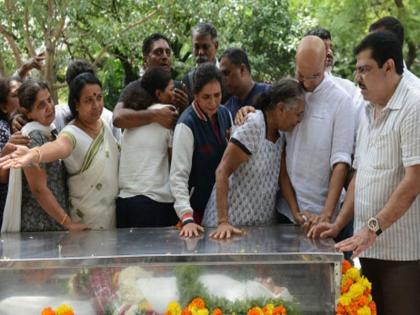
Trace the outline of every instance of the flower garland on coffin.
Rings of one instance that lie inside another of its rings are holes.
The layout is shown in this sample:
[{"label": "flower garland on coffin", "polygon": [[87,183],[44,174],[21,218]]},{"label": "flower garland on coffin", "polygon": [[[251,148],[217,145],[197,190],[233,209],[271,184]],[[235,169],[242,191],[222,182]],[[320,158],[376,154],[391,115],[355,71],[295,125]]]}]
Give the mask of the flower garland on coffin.
[{"label": "flower garland on coffin", "polygon": [[360,271],[351,265],[349,261],[344,260],[342,266],[341,291],[336,310],[336,315],[377,315],[376,305],[372,298],[371,292],[372,286],[368,279],[360,274]]},{"label": "flower garland on coffin", "polygon": [[[180,305],[175,301],[171,302],[168,306],[167,310],[163,315],[222,315],[224,314],[221,308],[216,308],[209,313],[209,311],[206,307],[204,300],[199,297],[198,298],[194,298],[191,302],[186,308],[182,309]],[[252,307],[247,311],[247,315],[287,315],[286,309],[281,305],[276,306],[270,303],[266,305],[262,308],[257,306]]]}]

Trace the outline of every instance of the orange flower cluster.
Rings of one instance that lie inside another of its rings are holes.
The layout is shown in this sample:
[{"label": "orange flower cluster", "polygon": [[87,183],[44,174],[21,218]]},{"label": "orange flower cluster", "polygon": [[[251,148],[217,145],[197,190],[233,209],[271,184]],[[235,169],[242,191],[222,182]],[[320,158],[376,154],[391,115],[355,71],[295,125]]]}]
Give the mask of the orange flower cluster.
[{"label": "orange flower cluster", "polygon": [[[187,307],[182,310],[180,306],[176,301],[172,301],[168,306],[167,310],[163,315],[223,315],[223,312],[221,308],[215,308],[210,314],[206,307],[203,299],[199,297],[193,299]],[[286,308],[281,305],[276,306],[270,303],[266,305],[262,308],[257,306],[252,308],[248,310],[247,315],[287,315]]]},{"label": "orange flower cluster", "polygon": [[287,315],[287,313],[286,308],[281,305],[275,306],[276,305],[270,303],[266,305],[262,308],[258,307],[254,307],[249,310],[248,309],[247,315]]},{"label": "orange flower cluster", "polygon": [[54,310],[50,307],[44,308],[41,313],[41,315],[74,315],[74,313],[73,309],[69,306],[65,304],[62,304],[55,309],[57,310]]},{"label": "orange flower cluster", "polygon": [[342,265],[341,294],[336,309],[336,315],[377,315],[376,305],[372,299],[371,292],[371,283],[364,277],[360,275],[360,271],[352,266],[347,260],[344,260]]},{"label": "orange flower cluster", "polygon": [[198,298],[194,298],[186,308],[182,309],[176,301],[171,302],[168,306],[167,311],[163,314],[166,315],[207,315],[209,314],[208,310],[205,306],[205,302],[202,298],[196,297]]}]

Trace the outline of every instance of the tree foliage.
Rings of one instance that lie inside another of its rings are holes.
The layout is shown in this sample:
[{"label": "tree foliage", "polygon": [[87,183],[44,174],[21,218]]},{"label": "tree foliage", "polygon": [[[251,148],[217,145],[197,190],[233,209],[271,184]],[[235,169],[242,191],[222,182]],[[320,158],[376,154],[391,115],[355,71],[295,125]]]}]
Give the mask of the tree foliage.
[{"label": "tree foliage", "polygon": [[405,51],[407,64],[414,70],[420,70],[418,53],[420,34],[418,12],[420,8],[419,0],[364,0],[358,1],[304,0],[222,0],[206,1],[186,0],[182,1],[170,0],[41,0],[0,0],[0,74],[9,75],[26,60],[42,50],[47,52],[46,64],[41,75],[52,87],[54,97],[64,100],[67,93],[64,82],[64,73],[70,60],[76,58],[87,59],[97,67],[98,74],[104,85],[107,106],[112,108],[123,86],[136,78],[142,65],[141,44],[145,37],[154,32],[161,32],[170,38],[174,52],[173,66],[175,75],[180,79],[193,65],[190,29],[199,21],[208,21],[215,25],[219,33],[219,52],[234,46],[244,48],[249,54],[254,75],[257,80],[268,81],[293,73],[294,53],[297,42],[306,31],[318,24],[331,30],[336,51],[335,71],[350,78],[354,67],[353,47],[366,34],[369,23],[385,15],[395,15],[403,21],[407,35]]}]

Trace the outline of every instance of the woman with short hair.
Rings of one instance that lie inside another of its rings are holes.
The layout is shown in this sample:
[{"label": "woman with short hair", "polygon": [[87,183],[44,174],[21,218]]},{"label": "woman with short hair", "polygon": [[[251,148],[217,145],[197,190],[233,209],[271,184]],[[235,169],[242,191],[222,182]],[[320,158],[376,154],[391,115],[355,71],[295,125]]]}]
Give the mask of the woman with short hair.
[{"label": "woman with short hair", "polygon": [[284,143],[282,135],[279,131],[290,131],[303,119],[304,105],[304,90],[296,80],[290,79],[282,79],[273,85],[270,91],[263,92],[256,101],[256,112],[248,114],[246,122],[235,129],[221,161],[216,171],[216,184],[206,208],[202,225],[212,227],[217,226],[217,230],[210,235],[216,238],[228,238],[235,233],[240,235],[241,231],[233,226],[260,225],[276,224],[275,200],[278,188],[280,169],[280,163]]},{"label": "woman with short hair", "polygon": [[174,134],[173,153],[170,177],[171,191],[175,198],[175,209],[183,225],[180,235],[188,237],[197,236],[204,230],[200,225],[204,211],[206,205],[215,181],[215,171],[226,147],[232,122],[229,110],[220,104],[222,96],[222,77],[221,73],[214,64],[207,63],[199,66],[194,75],[194,101],[182,114],[177,123]]}]

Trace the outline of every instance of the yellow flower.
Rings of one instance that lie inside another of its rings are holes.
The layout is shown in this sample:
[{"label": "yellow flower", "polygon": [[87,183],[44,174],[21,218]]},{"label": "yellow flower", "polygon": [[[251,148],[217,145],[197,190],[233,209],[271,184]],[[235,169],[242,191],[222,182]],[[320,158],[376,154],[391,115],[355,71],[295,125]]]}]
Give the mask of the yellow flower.
[{"label": "yellow flower", "polygon": [[360,277],[360,271],[357,269],[353,267],[354,268],[350,268],[346,273],[346,277],[347,276],[353,280],[357,282]]},{"label": "yellow flower", "polygon": [[347,295],[349,294],[344,294],[339,297],[339,303],[343,305],[343,306],[347,306],[350,305],[351,301],[351,298]]},{"label": "yellow flower", "polygon": [[361,284],[357,282],[352,285],[349,290],[348,295],[351,299],[356,299],[360,296],[363,295],[365,288]]},{"label": "yellow flower", "polygon": [[171,315],[181,315],[181,308],[179,304],[175,301],[171,301],[173,302],[170,302],[167,308],[167,313],[169,313]]},{"label": "yellow flower", "polygon": [[365,277],[363,276],[362,275],[358,281],[360,283],[366,288],[368,288],[370,291],[372,287],[371,282]]},{"label": "yellow flower", "polygon": [[270,303],[266,305],[262,310],[264,314],[265,315],[272,315],[273,311],[275,307],[274,304]]},{"label": "yellow flower", "polygon": [[371,315],[371,309],[367,306],[365,306],[357,310],[357,315]]},{"label": "yellow flower", "polygon": [[196,315],[208,315],[208,309],[204,308],[205,309],[200,309],[198,310]]},{"label": "yellow flower", "polygon": [[56,315],[74,315],[73,309],[69,306],[65,304],[62,304],[56,308]]}]

